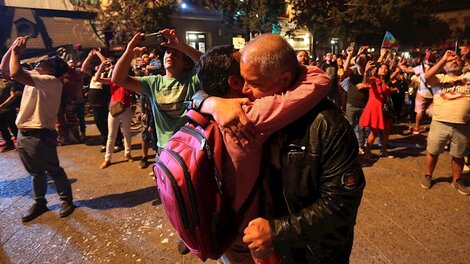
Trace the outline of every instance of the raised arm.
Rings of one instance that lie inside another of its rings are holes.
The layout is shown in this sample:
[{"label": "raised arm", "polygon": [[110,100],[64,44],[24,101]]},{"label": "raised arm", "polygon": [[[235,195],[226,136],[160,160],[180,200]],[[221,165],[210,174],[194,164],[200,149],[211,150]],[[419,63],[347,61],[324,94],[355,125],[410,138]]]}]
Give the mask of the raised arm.
[{"label": "raised arm", "polygon": [[164,29],[159,32],[163,34],[167,40],[167,42],[162,43],[162,46],[167,47],[173,48],[178,50],[190,57],[194,62],[198,63],[200,58],[201,57],[203,53],[198,50],[195,49],[187,44],[183,41],[179,37],[174,29]]},{"label": "raised arm", "polygon": [[390,79],[394,79],[401,71],[400,67],[396,67],[394,72],[390,75]]},{"label": "raised arm", "polygon": [[81,72],[85,73],[89,75],[91,75],[92,71],[91,70],[91,61],[94,56],[96,52],[93,48],[88,54],[84,61],[83,61],[81,69]]},{"label": "raised arm", "polygon": [[103,62],[107,60],[107,59],[101,52],[101,48],[98,48],[97,50],[96,48],[95,55],[97,55],[101,62]]},{"label": "raised arm", "polygon": [[399,68],[404,72],[408,74],[414,73],[414,69],[413,67],[409,67],[405,66],[404,61],[405,60],[404,57],[402,57],[399,62],[398,65]]},{"label": "raised arm", "polygon": [[111,83],[111,78],[103,78],[102,76],[105,68],[107,64],[107,62],[102,62],[99,67],[97,72],[95,74],[93,78],[95,78],[95,81],[106,85],[110,85]]},{"label": "raised arm", "polygon": [[131,40],[128,44],[126,49],[122,56],[117,62],[113,71],[111,81],[117,85],[123,87],[128,90],[135,92],[140,93],[142,92],[142,88],[139,81],[135,78],[129,75],[128,71],[136,51],[143,50],[143,47],[138,47],[141,41],[142,33],[137,33]]},{"label": "raised arm", "polygon": [[10,75],[13,79],[23,84],[33,86],[35,85],[33,80],[29,74],[21,68],[20,61],[20,55],[26,48],[26,44],[29,37],[18,37],[13,44],[11,48],[11,55],[9,63],[9,67]]},{"label": "raised arm", "polygon": [[378,63],[382,63],[385,60],[386,56],[389,52],[386,48],[381,48],[380,52],[380,56],[377,61]]},{"label": "raised arm", "polygon": [[11,57],[12,49],[13,45],[17,42],[18,42],[20,38],[17,38],[13,43],[12,45],[4,55],[1,61],[0,68],[2,72],[2,76],[3,75],[6,77],[10,77],[10,72],[9,65]]},{"label": "raised arm", "polygon": [[0,68],[1,71],[3,76],[5,77],[9,77],[10,75],[9,67],[9,63],[11,56],[11,47],[10,47],[3,57],[1,61]]},{"label": "raised arm", "polygon": [[345,78],[349,77],[352,73],[352,71],[350,67],[351,63],[351,62],[353,55],[354,50],[347,49],[346,51],[347,53],[348,54],[343,66],[344,73],[343,78]]},{"label": "raised arm", "polygon": [[446,63],[451,61],[457,59],[458,57],[455,52],[451,50],[447,50],[441,60],[428,70],[425,74],[426,83],[431,86],[435,86],[439,84],[439,80],[437,79],[435,75],[442,70]]}]

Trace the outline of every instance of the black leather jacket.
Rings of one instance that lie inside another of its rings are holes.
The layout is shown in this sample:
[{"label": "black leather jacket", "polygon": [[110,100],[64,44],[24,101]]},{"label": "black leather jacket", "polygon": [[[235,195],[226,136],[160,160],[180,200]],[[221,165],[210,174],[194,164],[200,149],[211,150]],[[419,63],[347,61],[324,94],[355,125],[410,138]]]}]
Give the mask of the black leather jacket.
[{"label": "black leather jacket", "polygon": [[329,100],[324,100],[306,115],[282,130],[283,141],[281,151],[281,157],[282,172],[278,171],[278,175],[282,182],[278,182],[278,188],[274,187],[272,194],[277,217],[270,220],[270,224],[274,247],[282,263],[348,263],[352,247],[354,228],[358,208],[360,204],[365,183],[364,175],[358,159],[358,147],[357,140],[352,128],[336,107]]}]

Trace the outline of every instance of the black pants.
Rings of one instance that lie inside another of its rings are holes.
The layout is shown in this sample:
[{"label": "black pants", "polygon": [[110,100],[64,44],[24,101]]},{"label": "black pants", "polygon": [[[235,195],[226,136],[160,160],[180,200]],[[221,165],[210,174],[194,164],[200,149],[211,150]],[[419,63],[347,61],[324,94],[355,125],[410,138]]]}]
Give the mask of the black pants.
[{"label": "black pants", "polygon": [[85,134],[86,130],[85,113],[85,103],[81,103],[77,105],[77,116],[79,120],[79,124],[80,132],[84,134]]},{"label": "black pants", "polygon": [[13,140],[11,139],[10,132],[8,129],[9,128],[13,134],[13,135],[16,139],[18,132],[18,131],[16,124],[15,125],[16,113],[13,109],[13,111],[9,111],[4,113],[0,113],[0,131],[6,143],[6,146],[13,146],[14,144]]},{"label": "black pants", "polygon": [[32,184],[33,186],[33,197],[36,203],[45,205],[47,202],[45,197],[47,190],[47,175],[49,175],[53,180],[61,200],[71,203],[73,199],[71,187],[66,174],[62,167],[60,167],[57,152],[57,134],[54,130],[41,129],[22,132],[18,133],[17,148],[22,162],[27,172],[33,176]]},{"label": "black pants", "polygon": [[[93,107],[93,114],[95,123],[100,133],[101,137],[101,144],[102,146],[106,146],[107,139],[108,135],[108,104],[97,107]],[[121,131],[119,128],[116,140],[116,146],[123,146],[123,136]]]}]

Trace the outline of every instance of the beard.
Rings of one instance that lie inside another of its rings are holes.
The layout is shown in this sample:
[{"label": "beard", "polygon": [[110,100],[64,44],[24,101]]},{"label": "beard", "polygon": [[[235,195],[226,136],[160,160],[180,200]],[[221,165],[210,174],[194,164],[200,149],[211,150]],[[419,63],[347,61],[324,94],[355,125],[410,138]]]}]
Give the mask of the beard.
[{"label": "beard", "polygon": [[461,72],[462,68],[458,63],[452,63],[452,64],[446,67],[445,66],[445,70],[448,74],[449,73],[457,74]]}]

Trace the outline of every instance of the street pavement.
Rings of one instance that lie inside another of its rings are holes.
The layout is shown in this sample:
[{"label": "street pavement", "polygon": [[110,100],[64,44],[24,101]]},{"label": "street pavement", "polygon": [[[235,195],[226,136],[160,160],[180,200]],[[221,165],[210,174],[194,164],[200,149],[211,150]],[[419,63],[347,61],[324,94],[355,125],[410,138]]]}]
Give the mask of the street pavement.
[{"label": "street pavement", "polygon": [[[58,213],[60,205],[53,183],[49,181],[48,205],[51,210],[28,224],[22,223],[20,217],[31,206],[31,178],[24,169],[15,150],[0,155],[0,263],[201,263],[198,259],[190,254],[182,256],[177,252],[178,237],[167,220],[158,199],[153,178],[149,175],[150,169],[138,168],[140,154],[140,135],[134,131],[132,156],[137,159],[133,164],[126,161],[123,152],[115,153],[112,158],[113,164],[107,169],[98,169],[104,154],[99,152],[98,138],[95,126],[89,122],[87,145],[83,144],[58,147],[61,164],[67,173],[71,183],[77,208],[73,214],[66,218],[59,218]],[[442,154],[436,168],[434,186],[429,190],[422,189],[419,184],[419,178],[424,172],[424,151],[425,135],[402,135],[408,124],[394,127],[391,153],[395,158],[382,158],[372,164],[364,163],[367,184],[358,215],[351,263],[470,263],[469,251],[470,219],[470,197],[461,195],[450,186],[450,156],[446,153]],[[470,182],[470,173],[464,175],[468,186]],[[211,260],[206,263],[217,263]]]}]

